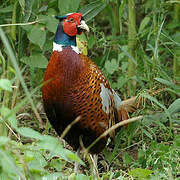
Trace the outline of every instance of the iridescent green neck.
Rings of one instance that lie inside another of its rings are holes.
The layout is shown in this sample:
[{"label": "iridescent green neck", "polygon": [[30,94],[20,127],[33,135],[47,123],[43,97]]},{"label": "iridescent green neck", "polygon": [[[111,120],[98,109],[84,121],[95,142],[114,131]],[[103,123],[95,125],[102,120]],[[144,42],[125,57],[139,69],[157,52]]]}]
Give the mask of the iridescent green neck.
[{"label": "iridescent green neck", "polygon": [[58,26],[54,40],[55,43],[58,44],[66,46],[76,46],[76,36],[72,36],[72,37],[67,35],[63,30],[61,21]]}]

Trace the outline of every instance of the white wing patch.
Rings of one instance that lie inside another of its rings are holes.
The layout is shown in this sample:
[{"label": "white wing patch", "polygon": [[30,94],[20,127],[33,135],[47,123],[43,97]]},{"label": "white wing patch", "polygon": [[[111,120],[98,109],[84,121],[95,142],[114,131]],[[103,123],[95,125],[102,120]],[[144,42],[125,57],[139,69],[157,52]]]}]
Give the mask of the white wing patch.
[{"label": "white wing patch", "polygon": [[112,95],[111,91],[107,88],[105,88],[105,87],[102,82],[101,84],[100,82],[101,90],[100,96],[102,100],[102,107],[103,111],[107,114],[109,114],[111,110],[110,109],[112,105],[111,102],[112,102],[111,99],[111,95]]},{"label": "white wing patch", "polygon": [[118,109],[122,103],[122,101],[116,92],[112,89],[113,93],[114,104],[115,104],[116,109]]},{"label": "white wing patch", "polygon": [[[63,49],[63,45],[55,43],[54,41],[53,43],[53,51],[56,51],[61,52]],[[77,46],[71,46],[72,50],[78,54],[82,53],[81,52]]]}]

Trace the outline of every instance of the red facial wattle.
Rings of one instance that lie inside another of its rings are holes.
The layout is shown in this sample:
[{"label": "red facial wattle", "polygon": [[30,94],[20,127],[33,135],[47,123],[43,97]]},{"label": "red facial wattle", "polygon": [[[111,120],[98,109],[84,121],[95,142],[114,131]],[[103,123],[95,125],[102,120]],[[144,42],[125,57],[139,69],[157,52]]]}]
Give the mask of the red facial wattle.
[{"label": "red facial wattle", "polygon": [[65,19],[64,18],[63,28],[64,32],[68,35],[71,36],[75,36],[76,34],[80,34],[83,32],[78,32],[77,26],[80,25],[81,17],[82,19],[82,14],[80,13],[74,13],[70,15]]}]

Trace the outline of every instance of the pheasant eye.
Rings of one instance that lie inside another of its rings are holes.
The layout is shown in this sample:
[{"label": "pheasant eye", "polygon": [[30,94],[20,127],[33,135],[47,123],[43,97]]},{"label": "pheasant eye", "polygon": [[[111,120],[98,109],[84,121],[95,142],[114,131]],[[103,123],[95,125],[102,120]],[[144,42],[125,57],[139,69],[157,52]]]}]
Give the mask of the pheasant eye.
[{"label": "pheasant eye", "polygon": [[73,18],[70,18],[69,21],[72,22],[74,21]]}]

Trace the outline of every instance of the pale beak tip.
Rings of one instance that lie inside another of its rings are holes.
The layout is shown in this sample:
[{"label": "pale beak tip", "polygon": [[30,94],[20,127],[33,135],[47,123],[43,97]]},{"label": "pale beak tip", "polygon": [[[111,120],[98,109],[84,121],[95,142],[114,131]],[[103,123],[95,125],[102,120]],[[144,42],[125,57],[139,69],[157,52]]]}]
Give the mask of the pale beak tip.
[{"label": "pale beak tip", "polygon": [[78,27],[87,31],[88,32],[89,32],[89,28],[85,22],[86,21],[82,20],[80,25]]}]

